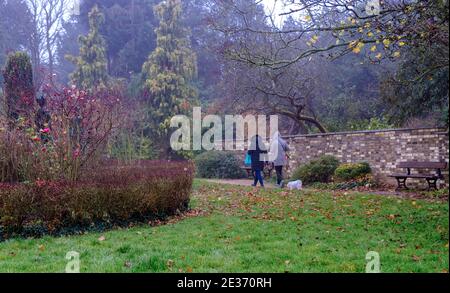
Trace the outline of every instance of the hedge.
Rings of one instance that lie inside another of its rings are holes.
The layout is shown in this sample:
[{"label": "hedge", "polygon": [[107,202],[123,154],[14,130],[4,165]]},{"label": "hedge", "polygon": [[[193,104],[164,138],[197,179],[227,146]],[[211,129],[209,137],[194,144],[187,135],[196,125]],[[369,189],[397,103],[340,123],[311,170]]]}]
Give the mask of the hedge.
[{"label": "hedge", "polygon": [[363,162],[361,163],[349,163],[340,165],[336,170],[334,176],[335,180],[341,182],[345,182],[355,180],[365,176],[369,174],[371,174],[372,171],[370,166],[368,162]]},{"label": "hedge", "polygon": [[294,180],[302,180],[304,184],[310,184],[318,182],[322,183],[326,183],[330,182],[335,171],[338,167],[340,163],[338,159],[332,156],[323,156],[318,159],[312,161],[305,165],[301,166],[295,170],[292,176]]},{"label": "hedge", "polygon": [[240,167],[243,165],[234,154],[229,152],[209,151],[199,155],[195,158],[195,162],[197,170],[197,176],[200,178],[231,179],[240,179],[246,177],[246,172]]},{"label": "hedge", "polygon": [[184,211],[188,208],[193,179],[194,169],[192,163],[146,162],[141,162],[132,166],[122,166],[113,164],[107,167],[105,166],[86,174],[77,182],[57,182],[37,181],[32,183],[10,184],[0,184],[0,240],[16,236],[39,237],[47,234],[52,235],[71,234],[95,227],[110,227],[118,225],[126,225],[130,223],[146,222],[153,219],[160,219]]}]

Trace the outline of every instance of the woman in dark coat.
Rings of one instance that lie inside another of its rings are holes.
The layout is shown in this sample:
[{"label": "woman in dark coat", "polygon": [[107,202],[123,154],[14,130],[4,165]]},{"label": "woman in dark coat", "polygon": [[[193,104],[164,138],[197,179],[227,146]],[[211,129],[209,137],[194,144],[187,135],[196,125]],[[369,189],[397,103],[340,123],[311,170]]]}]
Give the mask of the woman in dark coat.
[{"label": "woman in dark coat", "polygon": [[253,186],[257,187],[258,181],[264,188],[264,183],[262,173],[264,169],[265,162],[266,160],[264,155],[268,153],[260,136],[256,135],[252,140],[248,153],[251,157],[251,163],[252,171],[254,175],[254,182]]}]

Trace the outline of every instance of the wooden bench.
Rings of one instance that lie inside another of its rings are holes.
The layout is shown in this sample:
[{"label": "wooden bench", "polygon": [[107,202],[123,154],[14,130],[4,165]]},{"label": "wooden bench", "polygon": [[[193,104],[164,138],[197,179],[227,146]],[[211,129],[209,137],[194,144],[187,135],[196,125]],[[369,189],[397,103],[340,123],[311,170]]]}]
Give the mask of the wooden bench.
[{"label": "wooden bench", "polygon": [[[263,173],[265,178],[267,179],[272,177],[272,173],[274,169],[274,164],[272,163],[265,163],[265,165]],[[254,177],[252,172],[252,168],[249,166],[245,166],[241,168],[246,171],[249,178],[253,178]]]},{"label": "wooden bench", "polygon": [[[396,178],[398,185],[398,189],[408,189],[406,182],[408,178],[415,179],[426,179],[428,183],[429,190],[433,189],[438,190],[437,181],[439,180],[443,180],[444,178],[441,171],[447,169],[447,163],[437,162],[403,162],[398,165],[398,168],[402,168],[407,170],[407,173],[390,175],[389,177]],[[411,171],[413,169],[435,169],[437,173],[433,174],[412,174]]]}]

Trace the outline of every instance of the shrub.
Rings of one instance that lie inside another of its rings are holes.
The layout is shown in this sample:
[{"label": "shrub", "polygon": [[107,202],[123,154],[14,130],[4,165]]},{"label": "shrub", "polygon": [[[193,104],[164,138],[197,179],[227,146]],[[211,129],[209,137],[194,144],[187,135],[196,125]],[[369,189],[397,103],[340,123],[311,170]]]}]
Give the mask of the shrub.
[{"label": "shrub", "polygon": [[[27,180],[35,174],[40,173],[44,175],[49,175],[49,170],[44,171],[41,167],[47,161],[42,157],[37,157],[35,151],[42,148],[42,146],[39,147],[29,136],[24,129],[24,127],[9,129],[8,124],[5,120],[0,118],[0,182],[10,182],[23,181]],[[23,119],[18,119],[18,125],[22,125]]]},{"label": "shrub", "polygon": [[36,122],[38,115],[20,116],[12,126],[6,119],[0,119],[0,181],[34,181],[39,179],[52,180],[58,180],[62,179],[76,181],[84,169],[95,165],[105,150],[108,142],[119,126],[122,120],[120,100],[119,96],[116,92],[108,91],[99,91],[94,94],[89,94],[74,88],[57,91],[50,88],[45,88],[51,121],[38,127]]},{"label": "shrub", "polygon": [[302,180],[304,184],[309,184],[317,182],[325,183],[330,182],[335,171],[340,164],[338,159],[332,156],[322,156],[320,158],[302,166],[295,170],[293,176],[292,176],[294,180]]},{"label": "shrub", "polygon": [[207,178],[230,179],[238,179],[243,178],[246,176],[244,171],[241,167],[241,163],[233,153],[214,151],[210,151],[199,155],[195,158],[195,162],[197,169],[197,176],[201,178]]},{"label": "shrub", "polygon": [[113,158],[125,161],[144,160],[149,160],[156,159],[158,155],[157,149],[154,141],[146,135],[146,128],[148,127],[146,120],[147,111],[142,102],[134,100],[128,101],[127,99],[126,107],[127,111],[121,116],[121,125],[110,139],[108,147],[108,155]]},{"label": "shrub", "polygon": [[9,55],[3,73],[6,105],[7,117],[15,120],[21,115],[27,115],[32,112],[32,108],[34,103],[34,95],[33,74],[31,60],[27,53],[21,52],[16,52]]},{"label": "shrub", "polygon": [[94,173],[85,173],[78,182],[66,181],[38,181],[26,184],[6,184],[0,185],[0,229],[3,233],[0,238],[6,239],[12,236],[17,235],[38,237],[46,234],[57,235],[78,232],[95,227],[109,227],[137,222],[144,222],[154,219],[159,219],[175,214],[188,208],[194,172],[192,163],[147,162],[143,161],[131,166],[125,166],[110,163],[108,167],[103,166]]},{"label": "shrub", "polygon": [[371,174],[371,170],[370,166],[367,162],[364,162],[360,163],[353,163],[343,164],[341,165],[335,170],[334,177],[337,181],[341,182],[345,182],[357,179],[365,176],[366,175]]},{"label": "shrub", "polygon": [[65,88],[61,91],[56,91],[52,89],[47,89],[46,93],[49,103],[48,107],[51,115],[51,124],[47,131],[45,138],[47,142],[45,153],[40,155],[47,157],[53,155],[61,173],[60,176],[67,180],[76,181],[81,174],[84,167],[97,164],[95,163],[105,151],[108,142],[111,137],[118,128],[122,122],[121,93],[114,89],[97,91],[92,94],[82,90],[73,87],[71,88]]}]

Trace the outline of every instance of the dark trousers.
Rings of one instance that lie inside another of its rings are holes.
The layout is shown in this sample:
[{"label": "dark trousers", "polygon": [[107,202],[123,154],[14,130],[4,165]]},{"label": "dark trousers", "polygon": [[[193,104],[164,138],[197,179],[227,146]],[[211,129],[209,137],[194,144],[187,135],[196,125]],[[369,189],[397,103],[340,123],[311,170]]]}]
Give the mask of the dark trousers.
[{"label": "dark trousers", "polygon": [[280,185],[283,180],[283,166],[275,166],[276,173],[277,177],[277,184]]},{"label": "dark trousers", "polygon": [[254,184],[252,185],[257,186],[258,182],[262,185],[260,186],[264,186],[264,183],[262,175],[262,171],[260,170],[255,170],[253,171],[254,177]]}]

